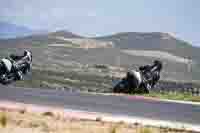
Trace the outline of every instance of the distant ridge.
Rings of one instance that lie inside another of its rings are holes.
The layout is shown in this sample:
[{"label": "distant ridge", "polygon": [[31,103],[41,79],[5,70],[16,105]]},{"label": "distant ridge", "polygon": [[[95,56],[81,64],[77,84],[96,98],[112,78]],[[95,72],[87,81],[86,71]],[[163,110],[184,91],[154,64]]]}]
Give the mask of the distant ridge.
[{"label": "distant ridge", "polygon": [[199,51],[200,53],[200,48],[192,46],[190,43],[180,39],[176,38],[175,36],[168,33],[156,32],[151,32],[147,33],[143,32],[120,32],[122,33],[117,33],[112,35],[97,37],[93,38],[95,39],[105,41],[109,41],[113,42],[116,46],[122,49],[148,50],[152,50],[165,51],[172,53],[179,56],[186,57],[194,58],[198,60],[200,60],[200,56]]},{"label": "distant ridge", "polygon": [[60,31],[53,32],[48,34],[48,35],[53,36],[57,36],[67,38],[84,38],[81,36],[65,30],[60,30]]},{"label": "distant ridge", "polygon": [[53,32],[47,33],[40,33],[42,34],[38,33],[38,34],[35,33],[31,35],[23,37],[14,38],[4,39],[0,39],[0,48],[13,47],[26,46],[26,45],[28,46],[38,44],[43,45],[55,43],[66,43],[66,41],[60,39],[56,39],[59,37],[68,38],[82,38],[84,37],[74,34],[74,33],[62,30],[60,31]]}]

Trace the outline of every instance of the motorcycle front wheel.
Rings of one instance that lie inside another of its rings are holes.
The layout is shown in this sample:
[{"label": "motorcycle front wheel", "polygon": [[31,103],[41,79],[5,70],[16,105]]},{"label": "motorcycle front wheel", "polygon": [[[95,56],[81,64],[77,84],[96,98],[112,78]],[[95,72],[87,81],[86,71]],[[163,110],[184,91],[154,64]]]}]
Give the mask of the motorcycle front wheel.
[{"label": "motorcycle front wheel", "polygon": [[130,87],[128,81],[124,79],[122,79],[115,87],[114,85],[113,92],[116,93],[130,93],[131,88]]}]

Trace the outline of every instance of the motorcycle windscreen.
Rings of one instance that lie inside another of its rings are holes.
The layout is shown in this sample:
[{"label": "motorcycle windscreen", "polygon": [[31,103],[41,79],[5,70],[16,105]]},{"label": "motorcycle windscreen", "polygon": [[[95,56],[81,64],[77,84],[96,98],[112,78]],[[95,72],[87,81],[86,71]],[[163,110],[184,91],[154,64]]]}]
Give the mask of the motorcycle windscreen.
[{"label": "motorcycle windscreen", "polygon": [[131,71],[132,73],[138,81],[139,85],[142,81],[142,74],[141,76],[140,72],[133,70]]},{"label": "motorcycle windscreen", "polygon": [[8,73],[9,72],[10,72],[12,68],[12,64],[10,60],[4,58],[1,60],[5,67]]}]

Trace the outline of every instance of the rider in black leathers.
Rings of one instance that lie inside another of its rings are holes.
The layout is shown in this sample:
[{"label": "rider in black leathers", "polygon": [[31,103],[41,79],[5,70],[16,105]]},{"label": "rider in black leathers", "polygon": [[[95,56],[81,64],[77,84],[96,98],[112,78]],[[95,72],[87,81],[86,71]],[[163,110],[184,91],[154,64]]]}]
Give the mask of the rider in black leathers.
[{"label": "rider in black leathers", "polygon": [[24,66],[21,65],[26,65],[26,68],[27,66],[29,70],[30,68],[29,64],[30,65],[32,61],[32,55],[31,51],[25,50],[23,54],[24,55],[20,55],[12,54],[9,56],[13,63],[13,70],[16,74],[17,72],[18,77],[20,77],[19,81],[20,80],[22,79],[21,76],[22,78],[22,73],[25,74],[25,72],[20,68]]},{"label": "rider in black leathers", "polygon": [[155,60],[152,65],[147,65],[139,67],[139,69],[142,73],[143,75],[143,84],[149,91],[149,89],[153,88],[160,78],[160,73],[162,69],[162,65],[163,66],[161,61],[157,60]]},{"label": "rider in black leathers", "polygon": [[[114,92],[123,92],[127,93],[132,92],[149,93],[150,90],[154,87],[155,87],[156,83],[158,82],[160,78],[160,74],[163,66],[162,62],[158,60],[154,60],[153,64],[152,64],[141,66],[138,69],[140,70],[131,70],[127,72],[126,77],[123,78],[114,88]],[[140,76],[139,74],[140,72]]]}]

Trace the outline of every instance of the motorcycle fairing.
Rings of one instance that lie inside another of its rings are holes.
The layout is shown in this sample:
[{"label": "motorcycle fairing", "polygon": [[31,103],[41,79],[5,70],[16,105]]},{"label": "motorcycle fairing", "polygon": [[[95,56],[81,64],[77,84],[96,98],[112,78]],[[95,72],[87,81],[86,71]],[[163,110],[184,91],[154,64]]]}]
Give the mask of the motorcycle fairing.
[{"label": "motorcycle fairing", "polygon": [[4,65],[8,73],[9,72],[10,72],[12,68],[12,64],[11,61],[5,58],[4,57],[1,61]]}]

